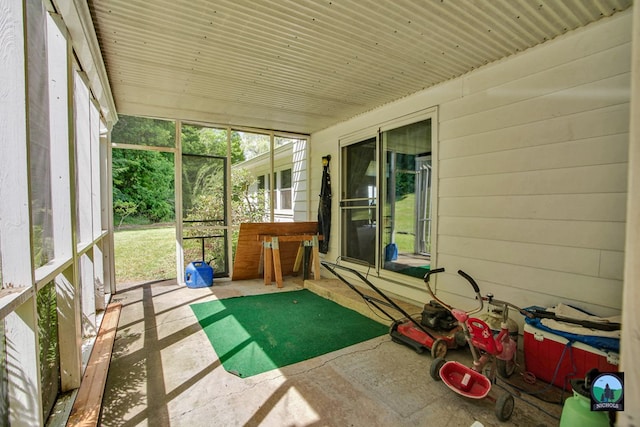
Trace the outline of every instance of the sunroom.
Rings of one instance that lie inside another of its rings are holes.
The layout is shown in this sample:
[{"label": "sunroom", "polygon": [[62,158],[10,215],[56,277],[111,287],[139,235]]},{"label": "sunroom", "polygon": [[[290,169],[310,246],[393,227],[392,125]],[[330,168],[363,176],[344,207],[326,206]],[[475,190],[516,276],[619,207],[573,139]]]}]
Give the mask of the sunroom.
[{"label": "sunroom", "polygon": [[[216,281],[233,286],[236,233],[229,178],[235,170],[246,169],[256,178],[247,190],[264,207],[263,222],[314,222],[318,217],[323,171],[330,157],[332,226],[321,258],[361,271],[383,290],[419,306],[429,299],[422,278],[432,268],[447,267],[436,281],[436,293],[454,304],[468,304],[472,297],[454,272],[461,268],[474,276],[483,290],[522,307],[567,303],[601,316],[622,315],[620,371],[625,373],[626,410],[618,414],[618,425],[633,425],[640,415],[640,374],[632,361],[640,349],[636,304],[640,303],[640,134],[636,119],[640,113],[640,13],[631,0],[494,1],[490,2],[427,1],[132,1],[0,0],[2,71],[0,173],[0,425],[45,426],[59,395],[78,389],[107,305],[117,296],[119,283],[115,268],[112,163],[114,150],[152,151],[174,159],[175,266],[170,275],[183,287],[185,264],[194,259],[215,260]],[[216,219],[194,215],[188,171],[201,165],[221,171],[222,181],[206,183],[220,195]],[[119,116],[163,122],[169,130],[164,143],[118,139]],[[224,153],[203,152],[188,140],[193,132],[212,132],[227,144]],[[233,159],[233,141],[251,145],[254,154]]]}]

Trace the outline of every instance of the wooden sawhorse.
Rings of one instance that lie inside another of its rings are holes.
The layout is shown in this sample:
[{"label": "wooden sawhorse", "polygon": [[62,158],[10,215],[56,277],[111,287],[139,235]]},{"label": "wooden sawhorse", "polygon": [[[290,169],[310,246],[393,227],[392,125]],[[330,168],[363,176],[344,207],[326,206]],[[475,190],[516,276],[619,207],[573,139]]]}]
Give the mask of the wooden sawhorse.
[{"label": "wooden sawhorse", "polygon": [[312,269],[316,280],[320,278],[320,268],[319,247],[318,242],[320,238],[319,235],[305,234],[300,235],[266,235],[258,236],[262,238],[264,253],[264,282],[266,286],[272,284],[274,277],[278,288],[283,286],[282,270],[281,265],[280,250],[279,246],[280,242],[300,242],[300,246],[297,253],[293,271],[296,272],[300,270],[300,265],[305,257],[305,247],[311,247],[311,251]]}]

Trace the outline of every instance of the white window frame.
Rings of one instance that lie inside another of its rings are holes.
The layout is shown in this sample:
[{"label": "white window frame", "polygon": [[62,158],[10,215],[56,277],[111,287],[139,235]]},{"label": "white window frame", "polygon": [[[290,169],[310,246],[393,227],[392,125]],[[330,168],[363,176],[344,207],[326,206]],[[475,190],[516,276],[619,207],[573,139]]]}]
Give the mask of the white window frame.
[{"label": "white window frame", "polygon": [[[343,148],[376,137],[376,157],[378,164],[378,171],[376,178],[377,197],[380,198],[379,190],[381,186],[380,167],[381,155],[381,136],[382,132],[425,120],[431,119],[432,153],[432,175],[433,179],[431,193],[432,200],[431,241],[431,265],[437,265],[437,250],[438,174],[438,107],[434,106],[423,110],[418,111],[375,125],[369,126],[353,133],[343,135],[339,139],[339,150],[340,180],[341,186],[346,178],[345,161],[343,157]],[[376,249],[375,259],[376,265],[370,271],[379,277],[394,281],[398,280],[399,274],[382,268],[381,256],[383,255],[381,227],[377,227],[375,243]],[[339,207],[339,219],[335,223],[339,224],[341,237],[345,235],[343,220],[343,207]],[[351,267],[361,271],[369,270],[356,262],[350,262],[347,257],[344,262]],[[376,218],[377,224],[382,224],[382,210],[379,201],[376,204]],[[418,282],[420,279],[402,275],[402,280]],[[339,246],[340,256],[344,256],[344,246]],[[343,190],[340,186],[340,195]]]}]

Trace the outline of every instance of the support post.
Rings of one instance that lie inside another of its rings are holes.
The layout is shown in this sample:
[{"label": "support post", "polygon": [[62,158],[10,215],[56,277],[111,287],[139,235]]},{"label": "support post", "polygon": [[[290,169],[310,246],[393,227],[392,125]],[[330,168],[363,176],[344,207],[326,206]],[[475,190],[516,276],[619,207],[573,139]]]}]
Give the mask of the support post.
[{"label": "support post", "polygon": [[270,237],[265,237],[263,242],[264,256],[264,285],[271,285],[272,281],[272,270],[273,266],[272,255],[272,243]]}]

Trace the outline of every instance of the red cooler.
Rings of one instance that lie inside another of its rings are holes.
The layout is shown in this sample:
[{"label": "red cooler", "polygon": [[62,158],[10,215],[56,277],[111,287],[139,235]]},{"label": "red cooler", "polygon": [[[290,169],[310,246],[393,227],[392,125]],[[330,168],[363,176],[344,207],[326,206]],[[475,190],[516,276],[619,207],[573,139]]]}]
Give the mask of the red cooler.
[{"label": "red cooler", "polygon": [[[533,374],[540,380],[551,382],[558,387],[572,390],[568,380],[575,378],[584,378],[586,372],[593,368],[597,368],[600,372],[618,372],[619,353],[611,351],[605,352],[581,342],[575,340],[571,346],[567,346],[569,340],[562,336],[549,331],[539,329],[525,322],[524,333],[524,349],[526,369]],[[559,369],[554,379],[554,372]]]}]

